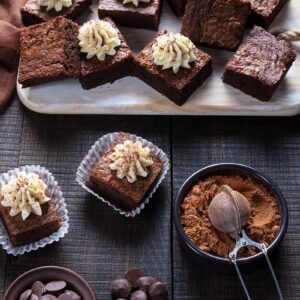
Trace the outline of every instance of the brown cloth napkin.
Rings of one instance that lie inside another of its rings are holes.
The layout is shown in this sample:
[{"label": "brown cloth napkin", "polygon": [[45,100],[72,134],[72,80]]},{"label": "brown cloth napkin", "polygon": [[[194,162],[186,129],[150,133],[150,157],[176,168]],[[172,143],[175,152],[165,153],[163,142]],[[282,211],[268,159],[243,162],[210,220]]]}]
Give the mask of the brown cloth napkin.
[{"label": "brown cloth napkin", "polygon": [[17,71],[19,54],[19,29],[22,25],[21,17],[20,13],[20,9],[24,4],[28,0],[0,0],[0,112],[4,108],[9,101],[14,90],[16,82]]}]

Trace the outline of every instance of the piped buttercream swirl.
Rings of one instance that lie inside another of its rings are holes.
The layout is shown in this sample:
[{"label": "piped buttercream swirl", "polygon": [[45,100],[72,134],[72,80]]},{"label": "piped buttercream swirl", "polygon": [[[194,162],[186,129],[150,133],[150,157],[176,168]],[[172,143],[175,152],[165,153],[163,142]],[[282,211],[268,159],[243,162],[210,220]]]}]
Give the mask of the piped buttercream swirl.
[{"label": "piped buttercream swirl", "polygon": [[70,7],[72,4],[73,0],[39,0],[39,2],[38,2],[40,6],[44,6],[47,7],[47,11],[54,9],[55,9],[56,12],[62,11],[63,7]]}]

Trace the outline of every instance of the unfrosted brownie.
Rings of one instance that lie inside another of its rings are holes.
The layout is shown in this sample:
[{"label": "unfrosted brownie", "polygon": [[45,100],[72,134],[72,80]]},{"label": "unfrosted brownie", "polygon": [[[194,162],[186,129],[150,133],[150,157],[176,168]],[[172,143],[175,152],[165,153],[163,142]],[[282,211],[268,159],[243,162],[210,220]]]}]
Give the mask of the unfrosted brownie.
[{"label": "unfrosted brownie", "polygon": [[296,58],[296,54],[289,42],[281,38],[274,36],[262,28],[257,26],[255,26],[248,36],[245,39],[235,54],[227,64],[225,68],[225,72],[223,78],[224,82],[262,101],[268,101],[272,96],[283,79]]},{"label": "unfrosted brownie", "polygon": [[210,56],[199,49],[195,48],[196,61],[193,62],[190,69],[181,68],[178,73],[175,74],[171,69],[164,69],[154,63],[152,46],[156,42],[156,38],[165,34],[168,33],[165,29],[157,34],[153,41],[148,44],[134,59],[135,65],[134,72],[135,76],[142,80],[178,105],[182,105],[187,99],[208,77],[212,71],[212,59]]},{"label": "unfrosted brownie", "polygon": [[92,2],[92,0],[73,0],[71,7],[63,7],[61,11],[57,11],[54,9],[47,11],[47,7],[39,5],[39,0],[28,0],[25,4],[21,11],[22,18],[25,25],[29,26],[30,25],[37,24],[43,22],[48,21],[58,16],[62,16],[72,20],[76,20],[82,13],[88,9]]},{"label": "unfrosted brownie", "polygon": [[242,41],[247,23],[251,12],[250,2],[243,0],[188,0],[183,19],[182,29],[181,32],[192,40],[195,44],[230,50],[236,50]]},{"label": "unfrosted brownie", "polygon": [[20,55],[19,78],[18,76],[19,83],[26,87],[51,81],[71,77],[79,77],[80,73],[80,54],[78,46],[78,25],[75,23],[63,17],[58,17],[50,21],[43,23],[26,27],[21,30],[20,41],[21,52]]},{"label": "unfrosted brownie", "polygon": [[118,144],[123,143],[127,140],[134,141],[129,133],[120,133],[113,142],[110,148],[103,154],[90,173],[88,181],[86,184],[89,188],[116,206],[126,211],[130,211],[140,205],[141,202],[147,194],[147,193],[156,181],[162,170],[163,165],[159,156],[154,153],[150,153],[151,159],[153,160],[153,164],[149,168],[149,173],[147,177],[138,177],[137,181],[131,183],[125,178],[121,179],[117,178],[117,171],[111,170],[110,165],[112,162],[109,156],[114,152],[114,147]]},{"label": "unfrosted brownie", "polygon": [[20,246],[32,243],[50,235],[58,230],[60,226],[60,217],[57,212],[56,208],[56,204],[52,201],[42,204],[42,216],[39,216],[32,214],[25,220],[22,220],[21,213],[13,217],[9,215],[10,208],[4,206],[0,204],[0,212],[6,228],[12,242],[14,246]]},{"label": "unfrosted brownie", "polygon": [[95,56],[89,59],[86,58],[86,54],[82,53],[81,56],[81,71],[80,80],[81,84],[84,89],[90,89],[100,85],[113,82],[118,79],[131,75],[132,71],[133,61],[133,55],[124,37],[119,30],[113,21],[109,18],[105,18],[102,20],[108,22],[118,31],[118,36],[122,44],[116,48],[116,54],[112,56],[106,55],[105,60],[101,61]]},{"label": "unfrosted brownie", "polygon": [[185,8],[187,1],[188,0],[168,0],[168,2],[170,6],[174,12],[177,16],[182,16],[184,13]]},{"label": "unfrosted brownie", "polygon": [[256,24],[264,27],[267,28],[271,23],[280,11],[281,9],[287,1],[288,0],[251,0],[252,13],[251,20],[252,22]]},{"label": "unfrosted brownie", "polygon": [[161,12],[161,0],[151,0],[148,2],[138,2],[138,6],[135,6],[132,2],[123,4],[123,0],[99,0],[99,5],[98,12],[100,18],[111,17],[117,24],[129,27],[144,28],[148,29],[157,30],[159,25]]}]

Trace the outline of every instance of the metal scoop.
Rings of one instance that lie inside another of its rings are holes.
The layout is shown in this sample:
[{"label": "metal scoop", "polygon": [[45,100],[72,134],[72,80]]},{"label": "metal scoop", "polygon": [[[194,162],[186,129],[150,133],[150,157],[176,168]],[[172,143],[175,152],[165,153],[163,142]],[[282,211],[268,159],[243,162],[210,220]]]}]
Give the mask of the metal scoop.
[{"label": "metal scoop", "polygon": [[[234,249],[229,254],[229,258],[234,265],[240,281],[246,296],[248,300],[251,300],[251,298],[242,276],[238,266],[237,259],[237,255],[239,250],[245,247],[253,246],[260,250],[264,255],[266,259],[267,263],[272,275],[273,279],[275,283],[278,294],[280,300],[283,300],[283,296],[277,279],[275,273],[268,255],[267,247],[262,243],[258,243],[250,239],[243,228],[242,225],[240,213],[238,205],[238,201],[234,192],[228,185],[221,185],[221,189],[229,195],[234,207],[236,223],[231,225],[235,225],[236,230],[233,234],[236,241],[236,245]],[[226,232],[226,230],[223,231]]]}]

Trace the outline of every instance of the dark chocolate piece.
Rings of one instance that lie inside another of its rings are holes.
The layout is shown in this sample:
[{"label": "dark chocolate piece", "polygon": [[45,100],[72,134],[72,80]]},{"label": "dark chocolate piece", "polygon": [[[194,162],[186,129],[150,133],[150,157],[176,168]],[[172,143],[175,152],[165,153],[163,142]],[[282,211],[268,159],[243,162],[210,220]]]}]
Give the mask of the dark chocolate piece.
[{"label": "dark chocolate piece", "polygon": [[62,17],[59,17],[48,22],[24,28],[21,31],[20,44],[21,50],[19,72],[19,83],[26,87],[42,83],[69,77],[79,77],[80,73],[80,54],[78,46],[78,25],[71,21]]},{"label": "dark chocolate piece", "polygon": [[41,298],[41,300],[55,300],[59,299],[55,296],[50,294],[45,294],[47,295],[43,295]]},{"label": "dark chocolate piece", "polygon": [[251,20],[252,23],[259,25],[265,28],[267,28],[278,14],[282,8],[287,2],[289,0],[271,0],[273,1],[267,0],[250,0],[251,4],[252,11]]},{"label": "dark chocolate piece", "polygon": [[248,36],[245,39],[235,54],[226,65],[223,80],[226,83],[262,101],[268,101],[272,96],[282,81],[292,64],[296,58],[296,54],[289,42],[281,38],[273,36],[273,35],[262,28],[257,26],[255,26]]},{"label": "dark chocolate piece", "polygon": [[111,282],[111,296],[114,298],[112,299],[126,298],[128,297],[132,289],[132,287],[128,280],[127,279],[119,278],[121,279],[116,279]]},{"label": "dark chocolate piece", "polygon": [[131,294],[130,299],[131,300],[147,300],[148,298],[146,293],[140,290],[138,290]]},{"label": "dark chocolate piece", "polygon": [[130,282],[133,287],[133,288],[137,288],[139,284],[138,281],[138,279],[144,276],[144,272],[142,270],[135,268],[134,268],[127,271],[124,277]]},{"label": "dark chocolate piece", "polygon": [[142,276],[144,277],[140,277],[138,280],[139,289],[147,293],[149,292],[149,289],[151,285],[157,282],[157,280],[155,278],[147,276]]},{"label": "dark chocolate piece", "polygon": [[31,288],[33,294],[37,295],[40,298],[42,295],[44,290],[44,286],[42,282],[38,281],[37,281],[35,282],[34,282]]},{"label": "dark chocolate piece", "polygon": [[244,34],[247,22],[251,12],[251,7],[249,2],[245,0],[188,0],[183,19],[182,28],[181,32],[192,40],[196,44],[217,48],[231,50],[236,50],[242,41]]},{"label": "dark chocolate piece", "polygon": [[73,0],[73,4],[69,7],[63,7],[62,11],[57,12],[53,9],[47,11],[47,7],[41,7],[39,4],[39,0],[28,0],[24,6],[21,10],[22,20],[23,18],[23,23],[27,26],[36,24],[48,21],[58,16],[62,16],[75,21],[82,13],[88,9],[92,2],[92,0]]},{"label": "dark chocolate piece", "polygon": [[166,284],[159,282],[157,282],[152,285],[151,286],[149,290],[149,295],[151,300],[167,300],[168,298],[168,292]]},{"label": "dark chocolate piece", "polygon": [[162,66],[158,66],[154,63],[152,45],[156,42],[156,38],[161,35],[166,34],[167,30],[165,30],[158,33],[154,40],[147,45],[135,58],[135,66],[134,70],[135,76],[142,80],[178,105],[182,105],[187,99],[208,77],[212,71],[212,58],[207,54],[196,48],[195,53],[197,60],[191,64],[191,68],[189,69],[180,68],[179,72],[175,74],[172,69],[163,70]]},{"label": "dark chocolate piece", "polygon": [[63,294],[59,296],[58,299],[59,300],[73,300],[72,296],[68,294]]},{"label": "dark chocolate piece", "polygon": [[184,13],[187,1],[188,0],[168,0],[168,2],[171,8],[177,16],[182,16]]},{"label": "dark chocolate piece", "polygon": [[129,211],[139,206],[141,202],[158,177],[162,170],[162,163],[158,155],[152,153],[151,157],[154,163],[149,168],[149,175],[145,178],[139,176],[137,181],[130,184],[126,178],[120,179],[116,177],[116,171],[111,170],[108,166],[112,163],[109,157],[114,151],[114,146],[127,140],[132,140],[129,134],[124,133],[120,133],[109,149],[106,151],[91,171],[88,182],[86,184],[90,189],[102,196],[116,206],[125,210]]},{"label": "dark chocolate piece", "polygon": [[99,0],[99,7],[98,12],[100,18],[107,17],[111,17],[117,24],[130,27],[143,28],[157,30],[159,25],[161,12],[161,0],[152,0],[148,3],[144,2],[140,2],[138,7],[131,3],[123,4],[123,0]]},{"label": "dark chocolate piece", "polygon": [[87,59],[85,53],[81,53],[81,73],[80,80],[81,84],[84,89],[90,89],[107,83],[111,83],[118,79],[131,75],[131,71],[133,64],[133,56],[131,51],[124,37],[119,30],[115,24],[112,20],[108,18],[104,18],[103,21],[106,21],[112,24],[113,27],[117,29],[119,37],[121,41],[121,45],[116,48],[117,53],[113,56],[106,55],[105,60],[101,62],[95,55],[92,59]]},{"label": "dark chocolate piece", "polygon": [[30,297],[30,300],[40,300],[38,296],[34,294],[33,293]]},{"label": "dark chocolate piece", "polygon": [[53,281],[48,283],[47,283],[45,287],[46,291],[53,293],[54,292],[59,292],[65,289],[66,287],[66,282],[64,281]]},{"label": "dark chocolate piece", "polygon": [[19,300],[28,300],[30,297],[32,293],[32,291],[33,290],[29,289],[25,291],[20,295]]}]

